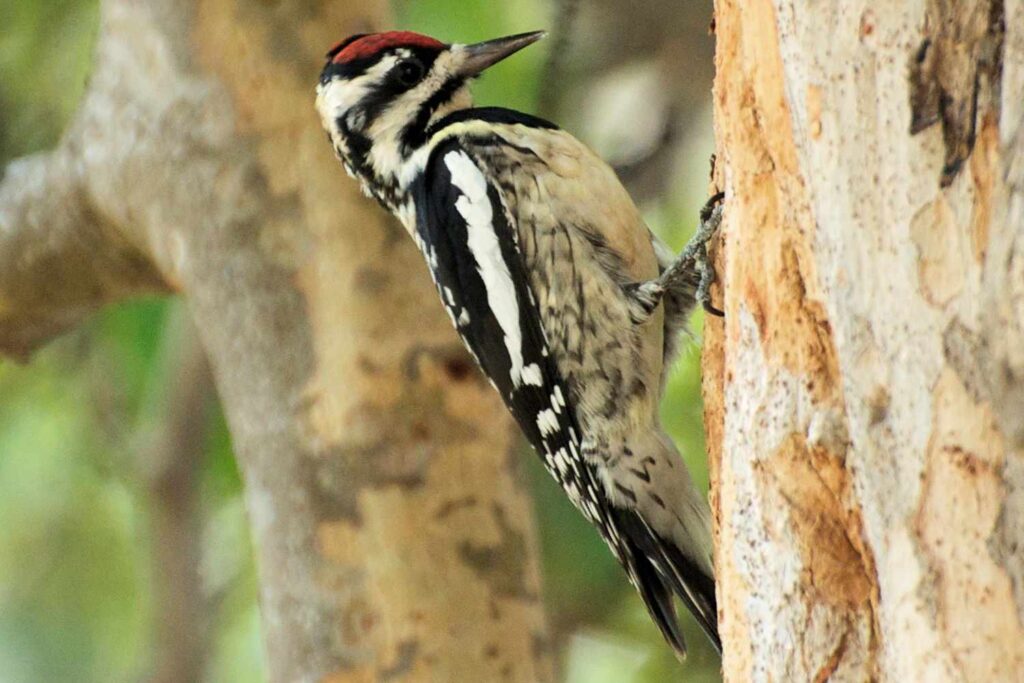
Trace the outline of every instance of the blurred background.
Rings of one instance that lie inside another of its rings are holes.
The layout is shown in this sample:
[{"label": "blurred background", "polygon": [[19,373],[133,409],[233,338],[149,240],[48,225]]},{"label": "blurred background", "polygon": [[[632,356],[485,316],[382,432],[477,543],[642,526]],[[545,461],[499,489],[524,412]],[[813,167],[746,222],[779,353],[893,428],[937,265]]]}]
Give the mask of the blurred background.
[{"label": "blurred background", "polygon": [[[0,683],[159,680],[178,656],[196,657],[203,681],[264,681],[256,579],[241,490],[228,433],[207,371],[180,302],[153,298],[107,309],[83,328],[54,342],[23,367],[0,359]],[[591,0],[587,2],[531,0],[394,0],[395,27],[427,33],[452,42],[470,42],[537,28],[552,29],[550,39],[493,69],[475,86],[478,102],[513,107],[551,118],[598,150],[618,170],[653,228],[676,249],[685,243],[706,195],[712,140],[710,109],[712,51],[710,2],[682,3],[677,0]],[[545,596],[561,680],[577,683],[719,681],[718,658],[686,614],[691,655],[683,665],[677,663],[607,550],[524,447],[523,459],[534,491],[543,546]],[[98,23],[98,0],[0,0],[0,164],[55,144],[86,86]],[[701,486],[707,486],[699,388],[699,352],[693,343],[682,353],[663,404],[663,418]],[[184,585],[175,550],[198,542],[201,586]],[[167,638],[163,623],[183,630],[181,639]],[[699,338],[700,313],[693,324]]]}]

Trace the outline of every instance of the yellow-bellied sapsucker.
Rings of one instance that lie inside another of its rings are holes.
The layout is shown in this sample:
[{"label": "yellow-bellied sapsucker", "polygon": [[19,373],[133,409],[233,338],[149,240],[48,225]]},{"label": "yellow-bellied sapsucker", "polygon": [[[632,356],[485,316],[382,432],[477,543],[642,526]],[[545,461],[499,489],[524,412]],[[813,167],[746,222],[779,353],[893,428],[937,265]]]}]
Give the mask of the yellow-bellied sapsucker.
[{"label": "yellow-bellied sapsucker", "polygon": [[467,83],[486,68],[544,36],[540,31],[469,45],[450,45],[410,31],[351,36],[331,49],[317,88],[317,107],[336,154],[365,190],[399,218],[422,252],[453,324],[546,466],[576,506],[597,529],[626,570],[662,633],[680,655],[686,651],[671,597],[678,594],[719,650],[709,508],[659,422],[658,405],[678,335],[698,300],[711,310],[707,294],[711,270],[704,266],[705,245],[720,216],[720,208],[705,216],[701,231],[678,259],[652,235],[611,168],[580,142],[547,121],[508,109],[473,107]]}]

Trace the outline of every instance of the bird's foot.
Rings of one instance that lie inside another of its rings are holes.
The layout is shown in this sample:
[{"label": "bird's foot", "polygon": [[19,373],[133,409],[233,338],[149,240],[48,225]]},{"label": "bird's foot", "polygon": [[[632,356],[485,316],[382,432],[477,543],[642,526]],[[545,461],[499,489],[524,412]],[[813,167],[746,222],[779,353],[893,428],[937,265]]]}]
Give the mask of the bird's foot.
[{"label": "bird's foot", "polygon": [[720,317],[724,316],[724,312],[713,305],[711,301],[710,289],[715,280],[714,268],[709,261],[707,245],[715,235],[720,227],[724,210],[724,193],[720,192],[712,196],[700,211],[700,222],[696,232],[684,248],[679,257],[662,275],[658,281],[664,290],[670,289],[674,280],[684,277],[688,272],[698,271],[700,277],[695,297],[707,313]]}]

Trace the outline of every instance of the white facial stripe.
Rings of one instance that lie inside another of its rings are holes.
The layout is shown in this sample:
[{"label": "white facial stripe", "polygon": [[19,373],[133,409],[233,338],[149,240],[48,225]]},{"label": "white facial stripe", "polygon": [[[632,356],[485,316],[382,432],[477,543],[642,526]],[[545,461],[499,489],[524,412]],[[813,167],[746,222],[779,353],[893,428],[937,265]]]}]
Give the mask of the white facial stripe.
[{"label": "white facial stripe", "polygon": [[482,172],[463,151],[452,151],[445,155],[444,160],[452,176],[452,183],[464,194],[456,201],[456,208],[466,221],[468,246],[477,263],[477,269],[484,283],[489,306],[504,334],[504,340],[511,364],[510,373],[513,386],[518,387],[522,380],[523,365],[522,341],[519,317],[519,307],[513,281],[507,265],[502,256],[499,240],[494,227],[492,206],[487,194],[487,184]]},{"label": "white facial stripe", "polygon": [[[369,135],[375,142],[369,159],[378,176],[395,176],[403,188],[407,187],[424,166],[430,150],[423,147],[409,159],[403,158],[400,137],[405,128],[417,114],[422,103],[443,86],[455,72],[460,61],[450,52],[442,52],[434,62],[427,77],[415,87],[396,98],[372,123]],[[448,103],[439,107],[431,118],[431,122],[453,110],[472,106],[472,99],[465,85],[459,92],[453,94]]]},{"label": "white facial stripe", "polygon": [[362,74],[352,79],[335,79],[325,85],[318,86],[317,106],[324,124],[328,130],[334,130],[334,121],[345,114],[354,106],[364,99],[371,90],[385,78],[387,74],[399,61],[399,57],[389,54]]},{"label": "white facial stripe", "polygon": [[[455,73],[465,58],[464,51],[452,50],[439,53],[426,78],[412,90],[402,94],[376,115],[368,130],[361,131],[374,141],[367,160],[378,178],[393,178],[401,188],[406,189],[423,170],[436,140],[432,140],[415,151],[411,157],[404,157],[400,138],[406,126],[418,112],[420,104],[425,101]],[[337,119],[347,115],[379,85],[399,62],[413,54],[411,50],[399,49],[378,62],[365,73],[351,79],[338,78],[326,84],[317,86],[317,107],[325,128],[330,132],[335,145],[347,149],[337,125]],[[456,110],[471,107],[473,102],[467,85],[453,94],[450,100],[436,109],[427,125]]]}]

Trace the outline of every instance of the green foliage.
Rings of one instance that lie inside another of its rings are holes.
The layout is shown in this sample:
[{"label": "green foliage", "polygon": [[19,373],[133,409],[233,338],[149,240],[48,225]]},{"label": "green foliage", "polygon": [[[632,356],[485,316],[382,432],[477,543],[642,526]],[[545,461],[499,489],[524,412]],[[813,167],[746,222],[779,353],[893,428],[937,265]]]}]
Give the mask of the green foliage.
[{"label": "green foliage", "polygon": [[95,407],[90,364],[77,361],[72,339],[42,353],[30,369],[5,366],[0,385],[0,516],[5,522],[0,531],[0,659],[0,667],[11,681],[123,680],[137,672],[149,615],[147,594],[142,583],[145,560],[137,553],[139,502],[113,463]]},{"label": "green foliage", "polygon": [[[154,614],[149,529],[150,500],[139,475],[138,455],[165,410],[163,400],[174,377],[165,329],[174,323],[178,303],[146,299],[106,310],[87,326],[49,346],[25,368],[0,361],[0,597],[0,677],[9,682],[131,681],[144,676],[151,664]],[[717,659],[691,620],[684,625],[693,652],[682,666],[675,661],[605,547],[541,469],[534,455],[524,452],[524,462],[535,492],[544,558],[546,600],[559,636],[561,668],[571,683],[719,680]],[[0,38],[0,162],[55,144],[83,91],[97,26],[97,0],[5,0]],[[213,615],[207,681],[238,682],[263,680],[256,583],[239,480],[223,415],[211,414],[201,482],[205,587]],[[397,1],[398,25],[456,42],[469,42],[550,26],[549,6],[540,0],[499,3],[459,0]],[[664,400],[663,419],[699,482],[706,482],[699,396],[699,358],[695,346],[684,351]],[[474,88],[479,102],[533,110],[548,41],[491,70]],[[649,220],[676,247],[686,238],[672,227],[692,223],[700,200],[692,188],[703,188],[703,167],[686,179],[692,197],[686,202],[664,202],[647,208]]]},{"label": "green foliage", "polygon": [[0,160],[49,147],[55,143],[81,97],[90,65],[98,18],[98,0],[4,0],[0,15],[0,66],[4,75],[0,80]]}]

